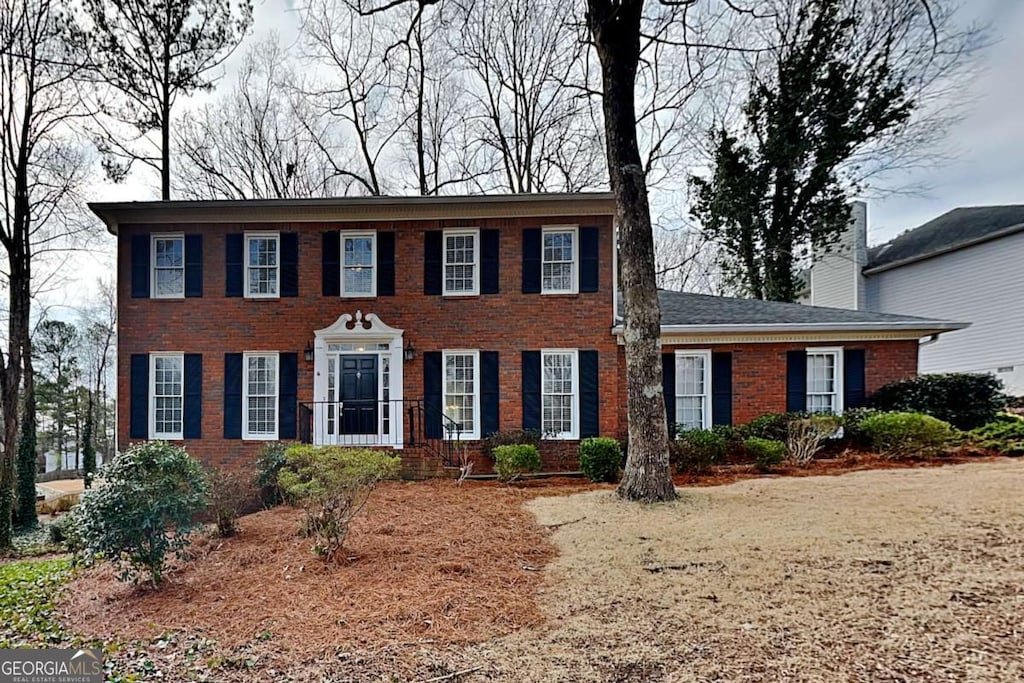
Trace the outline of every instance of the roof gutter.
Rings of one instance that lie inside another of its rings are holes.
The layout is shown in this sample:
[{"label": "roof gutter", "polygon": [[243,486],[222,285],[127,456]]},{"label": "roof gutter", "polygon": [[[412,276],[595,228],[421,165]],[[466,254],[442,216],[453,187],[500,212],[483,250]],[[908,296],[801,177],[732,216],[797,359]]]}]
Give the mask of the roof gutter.
[{"label": "roof gutter", "polygon": [[862,270],[863,275],[867,276],[876,274],[946,254],[955,251],[998,239],[1024,231],[1024,223],[1014,225],[984,236],[972,239],[920,255],[913,256],[877,266],[868,266]]},{"label": "roof gutter", "polygon": [[[706,335],[788,333],[859,333],[882,332],[919,332],[923,336],[964,329],[969,327],[970,323],[934,320],[881,322],[811,323],[773,323],[739,324],[671,325],[661,325],[661,335],[673,334]],[[612,328],[613,334],[620,335],[624,334],[624,325],[618,324]]]}]

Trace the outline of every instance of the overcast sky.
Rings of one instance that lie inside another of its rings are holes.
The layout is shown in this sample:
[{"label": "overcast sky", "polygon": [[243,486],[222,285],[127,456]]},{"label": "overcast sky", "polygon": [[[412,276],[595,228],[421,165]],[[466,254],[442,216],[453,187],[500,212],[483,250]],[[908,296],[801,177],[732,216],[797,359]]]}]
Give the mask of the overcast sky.
[{"label": "overcast sky", "polygon": [[[975,104],[968,116],[951,131],[949,146],[957,155],[955,159],[939,167],[910,172],[898,180],[899,185],[928,188],[914,195],[898,194],[868,201],[869,240],[873,243],[882,242],[958,206],[1024,203],[1024,0],[964,0],[964,21],[975,18],[992,22],[997,32],[997,41],[983,56],[983,72],[974,86]],[[293,0],[256,0],[254,12],[254,30],[247,43],[275,29],[286,45],[295,39],[298,30]],[[156,174],[140,173],[124,184],[96,183],[87,194],[88,201],[124,201],[156,199],[159,195]],[[97,266],[107,271],[113,264],[113,239],[103,238],[93,253],[81,263],[86,289],[96,276]],[[227,64],[227,75],[221,82],[230,86],[232,73],[245,49],[244,44]],[[72,289],[82,293],[83,287]]]}]

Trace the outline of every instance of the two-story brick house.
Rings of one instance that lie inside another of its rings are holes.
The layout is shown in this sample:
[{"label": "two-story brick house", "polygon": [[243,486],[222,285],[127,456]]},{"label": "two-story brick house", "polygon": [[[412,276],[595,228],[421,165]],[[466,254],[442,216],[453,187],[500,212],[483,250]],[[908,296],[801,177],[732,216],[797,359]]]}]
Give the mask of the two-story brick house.
[{"label": "two-story brick house", "polygon": [[[118,238],[118,442],[151,439],[181,441],[191,453],[215,463],[248,461],[268,439],[400,448],[410,470],[429,473],[458,441],[477,451],[481,437],[502,429],[537,429],[545,433],[545,458],[572,455],[581,437],[625,435],[626,373],[616,301],[612,195],[596,194],[123,203],[90,205]],[[691,426],[746,421],[762,413],[801,407],[840,410],[882,383],[916,373],[918,339],[958,326],[940,321],[664,292],[665,396],[671,421]]]}]

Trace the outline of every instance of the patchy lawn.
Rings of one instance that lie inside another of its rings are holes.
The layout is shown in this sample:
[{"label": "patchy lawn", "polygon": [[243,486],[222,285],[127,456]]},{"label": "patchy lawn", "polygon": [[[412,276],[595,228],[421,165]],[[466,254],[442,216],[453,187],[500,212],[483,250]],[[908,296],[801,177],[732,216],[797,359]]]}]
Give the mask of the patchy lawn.
[{"label": "patchy lawn", "polygon": [[680,502],[644,508],[619,501],[610,491],[595,491],[558,498],[540,498],[528,504],[542,524],[557,526],[553,537],[562,554],[547,570],[552,588],[543,606],[549,622],[473,648],[465,657],[481,668],[466,681],[1024,681],[1024,460],[1000,461],[938,468],[860,472],[834,477],[756,479],[716,488],[682,489]]}]

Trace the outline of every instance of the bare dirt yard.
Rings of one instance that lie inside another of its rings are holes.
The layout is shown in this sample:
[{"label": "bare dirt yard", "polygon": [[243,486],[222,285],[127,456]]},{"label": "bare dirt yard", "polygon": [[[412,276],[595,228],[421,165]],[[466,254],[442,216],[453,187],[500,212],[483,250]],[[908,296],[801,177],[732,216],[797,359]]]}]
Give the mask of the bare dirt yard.
[{"label": "bare dirt yard", "polygon": [[553,538],[561,553],[546,572],[549,586],[541,604],[547,623],[478,645],[464,656],[481,668],[465,681],[1024,681],[1024,460],[998,461],[936,468],[857,472],[841,476],[747,480],[722,487],[682,489],[677,503],[645,507],[623,503],[608,490],[534,499],[527,505],[542,524],[555,527]]}]

